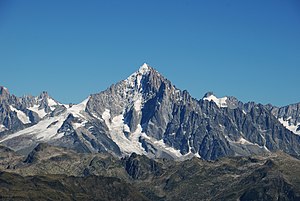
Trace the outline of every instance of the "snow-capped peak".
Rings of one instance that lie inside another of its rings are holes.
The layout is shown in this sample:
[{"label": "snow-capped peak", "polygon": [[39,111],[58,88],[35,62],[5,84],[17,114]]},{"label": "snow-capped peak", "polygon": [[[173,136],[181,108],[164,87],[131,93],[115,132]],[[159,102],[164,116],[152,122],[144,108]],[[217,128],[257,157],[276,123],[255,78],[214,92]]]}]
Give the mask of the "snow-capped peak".
[{"label": "snow-capped peak", "polygon": [[225,97],[221,98],[217,98],[216,96],[211,93],[212,94],[210,94],[207,96],[203,98],[203,100],[212,101],[216,103],[216,104],[219,108],[223,107],[227,107],[228,106],[227,103],[227,99],[229,98]]},{"label": "snow-capped peak", "polygon": [[140,66],[139,70],[130,75],[125,81],[130,87],[132,87],[137,86],[139,90],[141,83],[142,77],[150,73],[151,69],[151,67],[146,63],[145,63],[141,66]]},{"label": "snow-capped peak", "polygon": [[150,67],[149,66],[147,63],[145,63],[141,66],[140,67],[138,71],[139,73],[143,74],[143,75],[148,73],[150,71]]}]

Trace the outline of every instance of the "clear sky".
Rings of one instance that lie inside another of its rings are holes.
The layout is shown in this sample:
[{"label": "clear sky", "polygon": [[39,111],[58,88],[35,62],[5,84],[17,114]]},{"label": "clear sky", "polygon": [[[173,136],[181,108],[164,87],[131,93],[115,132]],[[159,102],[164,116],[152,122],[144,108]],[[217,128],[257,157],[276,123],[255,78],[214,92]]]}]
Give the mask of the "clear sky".
[{"label": "clear sky", "polygon": [[92,93],[100,92],[116,82],[126,78],[146,62],[170,80],[179,88],[188,90],[194,98],[202,98],[207,91],[213,91],[218,97],[232,95],[244,102],[253,101],[265,104],[270,103],[280,106],[300,101],[300,0],[152,0],[51,0],[47,1],[35,0],[0,0],[0,84],[9,88],[10,92],[18,96],[26,94],[38,95],[42,91],[47,91],[56,99],[64,103],[78,103]]}]

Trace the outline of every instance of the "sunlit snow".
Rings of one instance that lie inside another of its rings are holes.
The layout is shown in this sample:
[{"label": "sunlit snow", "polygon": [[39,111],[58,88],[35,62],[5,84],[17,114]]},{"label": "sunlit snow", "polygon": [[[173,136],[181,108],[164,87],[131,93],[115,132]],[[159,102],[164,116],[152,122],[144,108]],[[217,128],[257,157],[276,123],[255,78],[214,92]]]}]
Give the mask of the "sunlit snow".
[{"label": "sunlit snow", "polygon": [[106,109],[105,110],[102,115],[102,117],[104,120],[106,124],[109,129],[110,136],[113,141],[117,144],[123,153],[125,153],[130,154],[134,152],[138,154],[145,154],[145,150],[142,148],[141,144],[138,140],[138,139],[141,134],[141,129],[139,126],[136,131],[132,133],[129,139],[125,136],[124,131],[128,132],[129,128],[127,127],[129,126],[124,123],[124,119],[123,115],[119,115],[111,119],[110,110]]},{"label": "sunlit snow", "polygon": [[15,108],[11,105],[10,104],[10,109],[15,112],[17,113],[18,120],[19,118],[20,120],[23,124],[26,124],[31,123],[31,122],[28,116],[22,111]]},{"label": "sunlit snow", "polygon": [[292,118],[290,117],[285,120],[282,118],[280,118],[278,119],[281,124],[289,130],[293,132],[295,134],[300,135],[300,130],[297,131],[297,129],[300,125],[300,123],[297,123],[297,125],[295,125],[289,122],[289,120]]},{"label": "sunlit snow", "polygon": [[[84,118],[84,115],[81,113],[84,112],[84,111],[89,98],[88,98],[81,103],[73,106],[69,108],[62,114],[58,116],[50,117],[45,118],[39,122],[37,124],[12,134],[8,136],[1,140],[0,141],[1,142],[6,141],[13,138],[24,135],[33,136],[36,140],[41,141],[48,141],[53,139],[57,139],[63,137],[63,133],[58,133],[58,129],[62,126],[63,122],[65,121],[69,114],[71,114],[76,117]],[[76,128],[77,128],[84,125],[87,122],[83,119],[84,121],[81,123],[75,123],[72,125]],[[35,110],[38,107],[34,107]],[[38,110],[36,111],[40,111],[42,110]]]},{"label": "sunlit snow", "polygon": [[47,114],[43,108],[41,109],[39,109],[39,105],[34,105],[34,106],[27,108],[30,110],[36,113],[37,113],[40,118],[44,118]]},{"label": "sunlit snow", "polygon": [[206,100],[215,102],[217,106],[221,108],[222,107],[227,107],[227,103],[226,100],[227,102],[227,97],[219,98],[215,97],[217,96],[211,95],[208,97],[206,97],[202,100]]},{"label": "sunlit snow", "polygon": [[0,132],[7,130],[7,129],[4,125],[0,124]]}]

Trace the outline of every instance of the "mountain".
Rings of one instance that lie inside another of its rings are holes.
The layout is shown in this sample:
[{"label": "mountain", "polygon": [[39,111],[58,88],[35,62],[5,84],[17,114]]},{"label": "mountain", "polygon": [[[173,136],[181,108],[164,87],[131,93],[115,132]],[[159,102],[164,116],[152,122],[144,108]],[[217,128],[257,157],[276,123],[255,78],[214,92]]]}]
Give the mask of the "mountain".
[{"label": "mountain", "polygon": [[300,156],[299,117],[299,103],[281,108],[269,105],[257,104],[253,102],[243,103],[234,97],[217,98],[213,93],[209,92],[200,100],[193,98],[187,91],[178,89],[167,79],[147,64],[143,64],[138,70],[126,79],[111,86],[106,90],[96,94],[91,95],[81,103],[76,105],[64,105],[53,99],[45,92],[38,97],[27,96],[19,98],[9,94],[8,90],[2,87],[0,91],[0,123],[2,131],[0,131],[0,143],[20,153],[29,154],[40,142],[62,147],[69,148],[81,153],[108,153],[118,157],[127,156],[134,153],[152,158],[162,158],[184,160],[195,157],[212,160],[227,156],[247,156],[255,154],[263,154],[280,150],[292,155]]}]

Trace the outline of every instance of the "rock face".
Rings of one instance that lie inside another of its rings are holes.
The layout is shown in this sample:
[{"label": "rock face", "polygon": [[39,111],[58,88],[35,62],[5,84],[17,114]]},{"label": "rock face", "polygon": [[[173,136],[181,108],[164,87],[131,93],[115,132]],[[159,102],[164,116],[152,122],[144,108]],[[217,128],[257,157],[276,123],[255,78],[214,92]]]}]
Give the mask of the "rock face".
[{"label": "rock face", "polygon": [[[226,156],[260,154],[280,150],[293,155],[300,155],[300,138],[298,134],[299,118],[299,103],[282,108],[266,105],[257,104],[253,102],[243,103],[232,97],[217,98],[213,93],[207,93],[200,101],[194,98],[186,91],[181,91],[154,69],[145,63],[139,70],[124,80],[113,85],[106,90],[90,96],[84,101],[77,105],[63,105],[51,98],[44,92],[38,97],[29,97],[17,98],[2,88],[1,92],[0,125],[3,121],[1,143],[15,150],[28,153],[40,142],[45,142],[53,145],[71,148],[79,152],[107,152],[117,156],[129,155],[134,152],[141,155],[145,155],[151,158],[167,158],[183,160],[196,156],[209,160],[213,160]],[[25,124],[24,118],[20,120],[20,110],[29,118],[30,123]]]},{"label": "rock face", "polygon": [[66,109],[62,104],[60,104],[49,96],[47,92],[42,92],[40,96],[35,97],[31,96],[24,96],[20,98],[10,94],[8,90],[4,87],[0,87],[0,135],[4,135],[16,132],[25,128],[33,125],[37,123],[42,119],[47,116],[54,115],[60,110]]},{"label": "rock face", "polygon": [[297,104],[292,104],[287,106],[281,107],[277,107],[270,105],[265,106],[270,110],[273,115],[278,118],[281,123],[289,130],[296,134],[300,135],[300,103],[295,103]]},{"label": "rock face", "polygon": [[[292,154],[299,154],[300,148],[299,144],[300,138],[287,130],[276,118],[267,107],[260,104],[250,103],[244,104],[233,97],[218,99],[211,93],[206,94],[203,99],[197,100],[191,97],[187,91],[182,91],[173,86],[170,81],[166,79],[155,70],[147,65],[143,65],[138,71],[125,80],[113,85],[105,91],[98,94],[92,95],[87,104],[86,111],[96,118],[102,119],[108,125],[106,131],[119,146],[122,152],[134,152],[154,157],[173,157],[182,158],[191,155],[195,155],[200,156],[205,159],[216,159],[220,157],[234,155],[247,155],[279,150],[280,149]],[[127,147],[135,144],[134,148],[129,149]],[[131,142],[126,143],[127,139]]]}]

